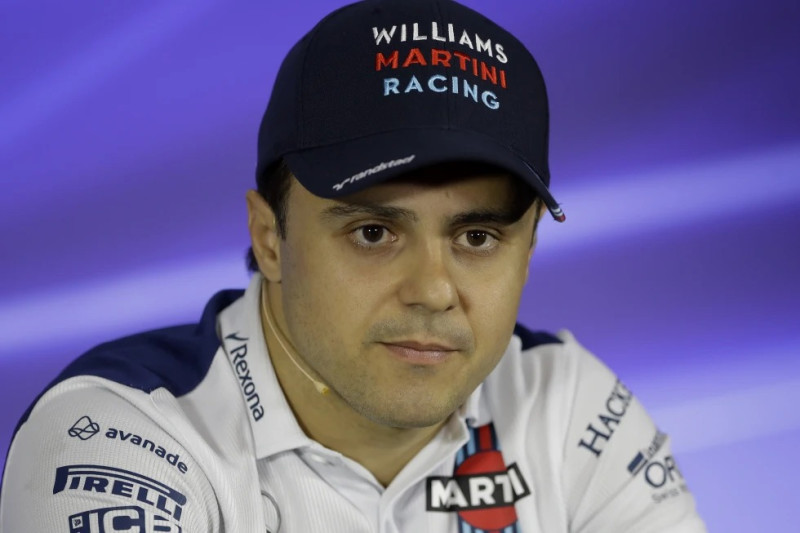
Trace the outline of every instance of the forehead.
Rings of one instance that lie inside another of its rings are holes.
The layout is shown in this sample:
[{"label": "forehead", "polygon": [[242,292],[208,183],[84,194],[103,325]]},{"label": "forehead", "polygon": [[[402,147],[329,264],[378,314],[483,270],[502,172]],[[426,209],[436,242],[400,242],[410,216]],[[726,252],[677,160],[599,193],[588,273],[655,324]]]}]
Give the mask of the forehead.
[{"label": "forehead", "polygon": [[[520,179],[501,169],[483,164],[461,163],[449,163],[440,165],[425,167],[347,195],[330,199],[318,197],[305,190],[306,196],[311,196],[321,204],[396,204],[422,200],[426,197],[442,203],[437,205],[441,208],[471,203],[512,208],[519,205],[523,210],[529,206],[533,199],[533,190]],[[295,183],[300,189],[304,189],[301,184]]]}]

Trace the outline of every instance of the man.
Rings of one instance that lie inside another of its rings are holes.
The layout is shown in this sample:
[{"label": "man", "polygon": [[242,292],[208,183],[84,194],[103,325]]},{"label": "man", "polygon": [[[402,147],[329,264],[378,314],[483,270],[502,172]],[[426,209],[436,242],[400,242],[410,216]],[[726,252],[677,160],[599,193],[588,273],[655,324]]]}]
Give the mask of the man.
[{"label": "man", "polygon": [[548,115],[544,82],[533,58],[518,40],[482,16],[449,0],[368,0],[331,13],[294,47],[282,64],[259,134],[257,189],[247,194],[253,277],[247,291],[223,291],[211,299],[199,324],[149,332],[99,346],[75,361],[37,401],[19,424],[5,469],[0,515],[2,531],[236,531],[539,532],[704,531],[668,443],[627,388],[568,334],[533,333],[514,323],[536,240],[536,224],[546,210],[560,221],[565,217],[550,192],[547,159]]}]

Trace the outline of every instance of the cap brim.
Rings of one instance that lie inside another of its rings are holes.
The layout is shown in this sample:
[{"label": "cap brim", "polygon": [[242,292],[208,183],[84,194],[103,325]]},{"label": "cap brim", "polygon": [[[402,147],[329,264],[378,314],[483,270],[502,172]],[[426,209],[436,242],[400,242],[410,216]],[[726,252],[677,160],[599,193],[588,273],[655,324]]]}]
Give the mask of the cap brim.
[{"label": "cap brim", "polygon": [[470,131],[441,128],[418,128],[387,132],[325,146],[286,153],[284,157],[292,172],[304,187],[317,196],[331,198],[350,194],[409,172],[440,163],[459,161],[474,161],[493,165],[521,178],[535,190],[556,220],[563,221],[565,217],[542,177],[534,168],[511,149],[486,136]]}]

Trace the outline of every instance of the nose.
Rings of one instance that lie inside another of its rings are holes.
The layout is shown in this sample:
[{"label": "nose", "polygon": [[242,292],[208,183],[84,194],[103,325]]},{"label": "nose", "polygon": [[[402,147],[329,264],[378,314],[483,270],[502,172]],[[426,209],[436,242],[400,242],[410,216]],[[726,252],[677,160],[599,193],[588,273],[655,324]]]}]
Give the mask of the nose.
[{"label": "nose", "polygon": [[418,307],[433,312],[443,312],[455,308],[459,302],[459,296],[456,284],[451,271],[453,266],[449,260],[448,253],[439,243],[433,242],[420,246],[410,253],[405,266],[406,271],[399,292],[399,296],[402,303],[408,306]]}]

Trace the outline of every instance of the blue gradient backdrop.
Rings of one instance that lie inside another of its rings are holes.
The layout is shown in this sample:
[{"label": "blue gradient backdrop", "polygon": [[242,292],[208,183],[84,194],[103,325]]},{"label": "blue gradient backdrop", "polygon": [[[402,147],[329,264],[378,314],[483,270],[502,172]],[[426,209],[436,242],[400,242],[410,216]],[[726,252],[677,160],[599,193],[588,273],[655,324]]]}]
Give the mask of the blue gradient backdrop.
[{"label": "blue gradient backdrop", "polygon": [[[511,1],[488,2],[468,1],[521,37],[541,63],[550,90],[552,110],[551,163],[555,192],[568,214],[567,224],[544,223],[521,314],[522,322],[540,329],[568,328],[615,369],[674,438],[677,458],[712,532],[791,531],[800,520],[794,483],[800,473],[795,451],[800,447],[800,136],[800,3],[788,0]],[[95,343],[138,330],[196,319],[206,299],[218,288],[246,284],[243,256],[247,243],[244,191],[253,184],[256,129],[280,60],[296,38],[341,1],[263,2],[27,2],[8,0],[0,5],[0,451],[4,455],[17,419],[38,391],[71,359]]]}]

